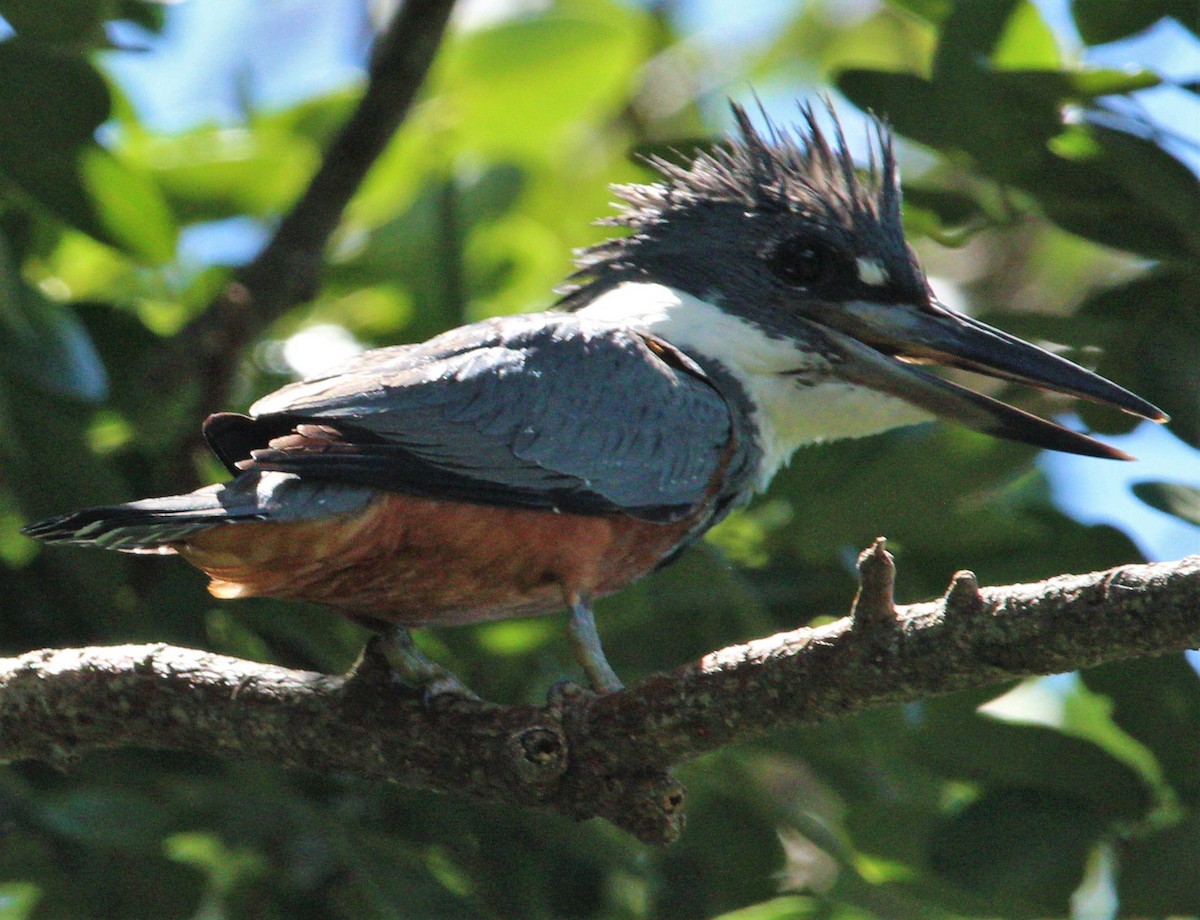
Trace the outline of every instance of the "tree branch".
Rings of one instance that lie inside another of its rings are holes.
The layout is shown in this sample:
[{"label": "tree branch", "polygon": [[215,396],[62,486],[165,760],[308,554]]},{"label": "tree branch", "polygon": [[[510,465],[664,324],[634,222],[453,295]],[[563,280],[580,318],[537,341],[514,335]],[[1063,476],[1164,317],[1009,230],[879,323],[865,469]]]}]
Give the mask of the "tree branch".
[{"label": "tree branch", "polygon": [[863,585],[850,616],[817,628],[804,628],[712,653],[694,664],[650,678],[629,690],[599,698],[583,691],[563,692],[543,708],[456,700],[425,705],[410,691],[395,684],[378,657],[369,652],[348,676],[324,676],[163,645],[38,651],[0,662],[0,759],[63,762],[95,749],[140,746],[253,758],[324,772],[347,773],[409,786],[556,811],[579,819],[602,816],[646,841],[669,842],[681,829],[683,789],[669,774],[671,766],[785,726],[812,724],[854,712],[1021,677],[1072,670],[1122,658],[1160,654],[1200,646],[1200,555],[1173,563],[1138,565],[1024,585],[979,589],[971,572],[957,574],[940,600],[894,609],[890,593],[895,569],[880,540],[859,558]]},{"label": "tree branch", "polygon": [[404,0],[390,25],[376,43],[369,66],[367,87],[352,115],[334,139],[305,192],[282,219],[269,243],[178,336],[179,347],[173,349],[156,376],[161,380],[199,379],[202,410],[222,409],[227,387],[244,347],[267,326],[293,306],[313,298],[318,288],[325,247],[347,204],[407,114],[440,45],[455,0]]}]

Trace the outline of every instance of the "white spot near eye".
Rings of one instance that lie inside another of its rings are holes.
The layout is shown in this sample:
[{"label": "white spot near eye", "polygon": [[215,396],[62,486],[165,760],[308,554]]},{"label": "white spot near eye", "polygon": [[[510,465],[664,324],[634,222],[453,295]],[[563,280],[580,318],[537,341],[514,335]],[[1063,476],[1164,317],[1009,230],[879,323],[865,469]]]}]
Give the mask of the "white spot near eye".
[{"label": "white spot near eye", "polygon": [[858,257],[855,261],[860,279],[866,284],[874,286],[884,286],[890,282],[890,275],[882,263],[875,259],[867,257]]}]

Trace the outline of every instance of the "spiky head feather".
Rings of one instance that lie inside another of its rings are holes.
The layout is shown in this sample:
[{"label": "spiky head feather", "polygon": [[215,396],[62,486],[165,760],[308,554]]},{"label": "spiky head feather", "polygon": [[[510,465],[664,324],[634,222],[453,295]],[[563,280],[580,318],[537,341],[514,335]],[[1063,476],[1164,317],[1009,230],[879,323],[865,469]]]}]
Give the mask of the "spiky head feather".
[{"label": "spiky head feather", "polygon": [[842,125],[828,100],[823,107],[833,125],[831,131],[822,128],[812,104],[799,104],[801,123],[790,129],[773,122],[763,112],[764,130],[757,130],[744,106],[730,103],[738,131],[709,151],[699,150],[683,165],[654,155],[645,159],[662,177],[657,183],[613,185],[621,213],[601,220],[599,224],[629,228],[629,234],[578,251],[576,259],[578,270],[564,289],[568,303],[583,286],[578,281],[628,269],[635,262],[642,243],[661,237],[665,227],[694,220],[703,211],[732,205],[749,214],[786,215],[850,240],[867,243],[873,255],[908,262],[901,220],[901,194],[892,134],[886,122],[869,115],[868,160],[865,169],[859,169],[850,151]]}]

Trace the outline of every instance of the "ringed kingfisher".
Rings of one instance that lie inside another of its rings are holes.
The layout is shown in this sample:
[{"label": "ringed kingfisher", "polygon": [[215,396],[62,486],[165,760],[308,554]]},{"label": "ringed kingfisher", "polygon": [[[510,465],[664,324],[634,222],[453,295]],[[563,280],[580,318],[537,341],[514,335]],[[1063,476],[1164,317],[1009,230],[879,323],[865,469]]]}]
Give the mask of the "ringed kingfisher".
[{"label": "ringed kingfisher", "polygon": [[407,628],[568,611],[571,646],[593,688],[603,693],[622,686],[600,648],[592,602],[663,566],[767,484],[799,446],[942,418],[999,437],[1096,458],[1131,459],[1114,448],[928,372],[925,365],[954,367],[1105,403],[1158,422],[1168,418],[1161,410],[1101,376],[939,303],[902,231],[900,186],[891,132],[881,119],[869,119],[869,163],[859,170],[831,106],[832,129],[821,128],[812,106],[801,106],[798,126],[755,128],[743,107],[732,105],[738,133],[683,165],[652,157],[657,182],[614,187],[622,212],[603,221],[627,232],[582,251],[555,310],[475,322],[418,344],[372,349],[329,372],[285,386],[255,402],[247,414],[215,413],[204,423],[204,436],[233,479],[189,493],[79,511],[28,526],[25,534],[48,542],[180,555],[211,576],[210,592],[219,598],[274,597],[323,603],[385,634],[391,664],[431,692],[466,689],[413,647]]}]

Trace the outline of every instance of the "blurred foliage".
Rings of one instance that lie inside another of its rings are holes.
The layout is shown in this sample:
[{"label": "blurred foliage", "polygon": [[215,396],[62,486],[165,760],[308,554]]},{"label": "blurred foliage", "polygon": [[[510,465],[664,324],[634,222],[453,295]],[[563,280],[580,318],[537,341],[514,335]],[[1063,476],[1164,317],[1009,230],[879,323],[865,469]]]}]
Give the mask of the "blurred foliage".
[{"label": "blurred foliage", "polygon": [[[121,751],[87,758],[64,773],[30,764],[0,773],[0,918],[657,917],[737,920],[1200,915],[1200,682],[1184,656],[1101,667],[1076,677],[957,695],[795,731],[688,766],[690,826],[669,851],[647,851],[608,827],[212,758]],[[687,34],[682,4],[561,0],[453,33],[420,103],[359,192],[333,242],[320,296],[281,319],[244,363],[234,389],[241,406],[288,379],[298,330],[332,323],[366,345],[419,339],[467,319],[548,305],[575,248],[601,238],[592,220],[609,212],[607,183],[647,178],[629,150],[686,149],[712,136],[725,97],[753,81],[768,102],[831,83],[855,103],[886,115],[925,155],[905,146],[909,231],[934,273],[956,283],[975,311],[1020,334],[1103,350],[1098,369],[1164,407],[1181,439],[1200,442],[1200,185],[1137,103],[1146,90],[1173,91],[1152,67],[1096,68],[1026,0],[897,0],[889,4],[801,3],[747,40]],[[255,601],[217,606],[196,573],[173,561],[37,548],[16,533],[22,522],[67,508],[165,492],[216,472],[179,434],[194,424],[181,383],[147,376],[154,357],[218,289],[237,259],[201,255],[188,241],[220,234],[253,248],[303,187],[359,92],[354,85],[278,108],[247,99],[240,120],[164,133],[146,124],[108,67],[115,19],[151,39],[175,13],[141,0],[0,0],[0,14],[16,33],[0,43],[0,636],[9,653],[45,646],[160,640],[331,672],[348,666],[364,634],[326,612]],[[993,584],[1101,568],[1139,558],[1123,532],[1078,524],[1057,510],[1028,449],[959,431],[921,428],[803,451],[765,499],[732,519],[678,564],[601,607],[610,656],[629,680],[725,645],[844,611],[853,591],[853,554],[880,532],[899,554],[903,600],[931,597],[965,564]],[[536,701],[571,665],[560,625],[550,618],[428,633],[421,641],[489,698]],[[1085,44],[1133,37],[1167,17],[1196,32],[1194,0],[1074,0],[1069,9]],[[1174,482],[1140,484],[1137,495],[1178,519],[1199,522],[1193,469]],[[1130,422],[1089,408],[1087,424],[1113,433]],[[1063,407],[1046,396],[1011,393],[1044,413]]]}]

